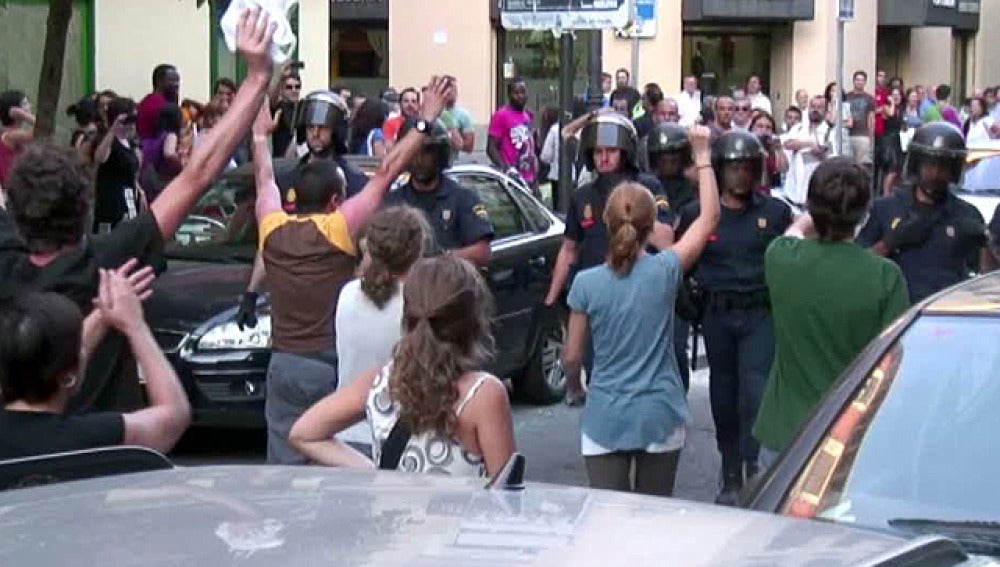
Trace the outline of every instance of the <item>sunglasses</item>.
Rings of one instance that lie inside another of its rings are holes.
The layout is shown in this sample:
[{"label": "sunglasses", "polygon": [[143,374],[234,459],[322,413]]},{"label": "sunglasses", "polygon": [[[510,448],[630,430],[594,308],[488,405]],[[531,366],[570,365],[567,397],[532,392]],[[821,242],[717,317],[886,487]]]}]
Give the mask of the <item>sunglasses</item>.
[{"label": "sunglasses", "polygon": [[285,90],[301,90],[301,85],[295,84],[288,84],[290,85],[285,85]]}]

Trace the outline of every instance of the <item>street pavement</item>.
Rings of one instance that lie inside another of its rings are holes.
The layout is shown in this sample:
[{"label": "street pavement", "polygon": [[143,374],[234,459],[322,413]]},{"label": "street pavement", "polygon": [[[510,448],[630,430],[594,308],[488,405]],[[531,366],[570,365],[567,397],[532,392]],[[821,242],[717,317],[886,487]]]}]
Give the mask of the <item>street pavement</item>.
[{"label": "street pavement", "polygon": [[[515,405],[513,409],[516,438],[519,450],[527,458],[527,477],[529,481],[586,486],[586,476],[582,458],[579,452],[579,408],[570,408],[561,403],[549,406]],[[688,499],[711,502],[716,495],[720,460],[716,450],[708,396],[708,370],[702,369],[692,374],[689,400],[693,420],[689,427],[686,446],[682,453],[675,489],[675,496]],[[192,466],[214,464],[258,464],[264,462],[265,437],[262,432],[203,430],[195,430],[188,434],[171,456],[179,464]]]}]

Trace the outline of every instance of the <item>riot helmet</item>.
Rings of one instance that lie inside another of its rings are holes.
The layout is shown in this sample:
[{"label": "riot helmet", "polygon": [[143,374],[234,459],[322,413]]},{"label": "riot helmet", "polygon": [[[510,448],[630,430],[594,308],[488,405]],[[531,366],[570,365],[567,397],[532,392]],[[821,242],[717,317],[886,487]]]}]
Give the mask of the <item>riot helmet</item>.
[{"label": "riot helmet", "polygon": [[906,176],[913,182],[919,182],[921,165],[929,161],[941,163],[950,170],[950,183],[959,183],[967,157],[967,150],[964,137],[961,131],[951,123],[945,122],[933,122],[917,128],[909,144],[905,167]]},{"label": "riot helmet", "polygon": [[[433,152],[435,156],[435,175],[439,175],[451,166],[452,152],[451,140],[448,130],[440,120],[430,123],[430,129],[425,138],[421,152],[428,151]],[[411,160],[410,171],[411,176],[422,182],[428,182],[434,179],[434,175],[430,175],[430,172],[418,172],[414,170],[413,163],[416,157]],[[400,128],[398,139],[402,140],[416,125],[416,120],[408,118]]]},{"label": "riot helmet", "polygon": [[298,140],[306,140],[306,129],[311,126],[317,126],[329,128],[331,132],[331,146],[318,153],[325,154],[332,153],[336,155],[344,155],[348,150],[347,146],[350,112],[342,97],[329,91],[314,91],[307,96],[299,106],[296,121]]},{"label": "riot helmet", "polygon": [[637,158],[638,150],[638,138],[636,130],[631,121],[616,113],[602,112],[583,129],[581,137],[581,149],[586,164],[589,169],[596,172],[593,154],[595,149],[599,147],[609,147],[621,150],[622,156],[621,167],[635,172],[639,171]]},{"label": "riot helmet", "polygon": [[712,161],[720,191],[726,191],[725,165],[734,162],[748,162],[752,165],[753,177],[758,185],[762,179],[766,152],[757,136],[747,131],[732,130],[724,133],[716,139],[712,147]]},{"label": "riot helmet", "polygon": [[688,168],[692,163],[691,145],[687,130],[683,127],[674,123],[663,123],[654,127],[647,138],[647,151],[649,168],[655,172],[657,168],[658,157],[662,154],[680,154],[681,158],[680,168]]}]

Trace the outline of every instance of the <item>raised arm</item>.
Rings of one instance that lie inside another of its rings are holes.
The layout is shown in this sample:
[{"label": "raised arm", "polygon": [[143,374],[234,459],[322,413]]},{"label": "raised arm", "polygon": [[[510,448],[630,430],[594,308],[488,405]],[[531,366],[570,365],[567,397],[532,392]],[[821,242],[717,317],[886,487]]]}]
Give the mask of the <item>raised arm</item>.
[{"label": "raised arm", "polygon": [[[389,188],[407,166],[425,142],[425,135],[412,129],[401,139],[397,140],[380,164],[378,169],[359,194],[345,201],[339,209],[344,217],[349,231],[352,236],[357,234],[371,216],[380,206]],[[429,122],[434,122],[440,114],[453,89],[452,83],[447,78],[434,76],[425,91],[419,114],[420,118]]]},{"label": "raised arm", "polygon": [[237,48],[247,64],[248,73],[228,110],[219,122],[194,149],[187,165],[152,204],[151,208],[164,240],[170,239],[206,187],[215,180],[228,162],[245,135],[264,100],[272,70],[270,51],[275,26],[266,13],[255,7],[242,13],[237,30]]},{"label": "raised arm", "polygon": [[690,134],[695,163],[699,174],[699,195],[700,213],[678,242],[672,248],[678,255],[685,272],[694,266],[712,233],[716,230],[720,216],[718,188],[711,162],[711,153],[709,144],[710,132],[707,127],[697,126],[692,128]]},{"label": "raised arm", "polygon": [[256,190],[256,200],[255,213],[258,223],[269,214],[283,211],[282,206],[280,192],[274,177],[273,166],[269,141],[271,130],[273,124],[267,100],[258,108],[257,115],[252,127],[253,132],[251,149]]}]

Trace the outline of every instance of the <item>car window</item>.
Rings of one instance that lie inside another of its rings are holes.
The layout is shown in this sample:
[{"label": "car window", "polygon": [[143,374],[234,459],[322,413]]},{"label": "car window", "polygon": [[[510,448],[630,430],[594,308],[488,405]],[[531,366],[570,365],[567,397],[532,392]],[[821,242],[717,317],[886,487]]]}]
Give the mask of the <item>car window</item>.
[{"label": "car window", "polygon": [[219,247],[256,247],[257,231],[254,208],[255,198],[252,180],[231,175],[227,175],[212,185],[197,203],[178,229],[173,240],[166,245],[168,255],[182,254],[186,257],[195,257],[203,251],[210,255],[214,255]]},{"label": "car window", "polygon": [[907,524],[899,520],[1000,521],[1000,492],[996,486],[996,473],[1000,468],[1000,451],[995,450],[1000,423],[1000,317],[924,315],[914,322],[885,354],[831,426],[786,497],[783,511],[791,515],[813,517],[883,529]]},{"label": "car window", "polygon": [[525,218],[517,205],[506,189],[498,179],[482,175],[467,175],[459,178],[462,185],[476,192],[486,208],[494,229],[494,239],[500,239],[522,234],[527,232]]},{"label": "car window", "polygon": [[510,192],[518,202],[535,229],[540,232],[548,230],[551,224],[549,216],[545,213],[541,204],[527,195],[524,191],[512,185]]}]

